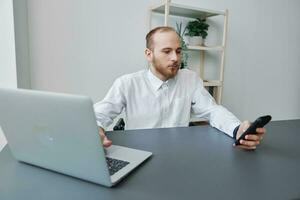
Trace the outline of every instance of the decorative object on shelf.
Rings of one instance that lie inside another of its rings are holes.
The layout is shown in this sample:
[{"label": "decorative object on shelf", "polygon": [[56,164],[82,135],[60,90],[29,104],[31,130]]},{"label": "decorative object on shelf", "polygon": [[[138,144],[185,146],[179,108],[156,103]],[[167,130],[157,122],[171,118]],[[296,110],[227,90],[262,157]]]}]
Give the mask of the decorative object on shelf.
[{"label": "decorative object on shelf", "polygon": [[182,22],[179,23],[179,25],[176,21],[176,31],[180,38],[181,48],[182,48],[181,55],[182,56],[181,61],[180,69],[187,68],[187,64],[188,56],[187,49],[188,51],[186,43],[183,37],[186,31],[186,28],[182,29]]},{"label": "decorative object on shelf", "polygon": [[207,32],[208,30],[209,25],[206,23],[206,19],[204,17],[203,19],[197,18],[196,20],[188,22],[187,27],[186,25],[187,33],[186,31],[185,35],[189,36],[189,45],[194,46],[200,46],[204,45],[204,41],[208,34]]}]

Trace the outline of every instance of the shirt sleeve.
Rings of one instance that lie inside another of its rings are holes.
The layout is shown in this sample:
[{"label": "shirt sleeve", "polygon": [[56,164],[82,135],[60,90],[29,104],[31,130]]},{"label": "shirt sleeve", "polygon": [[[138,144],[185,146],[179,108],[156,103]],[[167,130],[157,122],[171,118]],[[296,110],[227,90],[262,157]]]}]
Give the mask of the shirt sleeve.
[{"label": "shirt sleeve", "polygon": [[196,116],[196,117],[208,119],[211,126],[216,128],[232,137],[233,137],[233,133],[235,128],[241,123],[240,120],[224,107],[220,105],[216,104],[215,100],[214,99],[204,87],[203,85],[203,81],[201,79],[197,78],[196,85],[196,87],[192,96],[192,114]]},{"label": "shirt sleeve", "polygon": [[98,126],[99,126],[105,129],[110,125],[113,123],[114,118],[121,114],[121,113],[124,108],[126,103],[123,91],[122,84],[122,83],[119,77],[114,83],[102,101],[95,103],[94,106],[95,113]]}]

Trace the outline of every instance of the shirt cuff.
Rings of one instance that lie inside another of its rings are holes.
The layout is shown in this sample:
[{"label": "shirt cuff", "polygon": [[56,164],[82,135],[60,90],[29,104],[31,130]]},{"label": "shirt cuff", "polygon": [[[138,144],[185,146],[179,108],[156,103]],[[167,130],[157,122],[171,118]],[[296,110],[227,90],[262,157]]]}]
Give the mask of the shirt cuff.
[{"label": "shirt cuff", "polygon": [[101,122],[97,121],[97,126],[102,128],[104,129],[108,128],[104,126]]},{"label": "shirt cuff", "polygon": [[234,129],[233,133],[233,137],[236,141],[236,137],[239,127],[241,126],[239,125]]}]

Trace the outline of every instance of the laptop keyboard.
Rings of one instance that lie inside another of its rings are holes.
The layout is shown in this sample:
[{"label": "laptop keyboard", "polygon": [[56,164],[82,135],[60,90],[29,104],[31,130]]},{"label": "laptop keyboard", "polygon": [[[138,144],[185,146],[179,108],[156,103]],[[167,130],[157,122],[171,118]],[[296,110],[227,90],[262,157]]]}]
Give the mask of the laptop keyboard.
[{"label": "laptop keyboard", "polygon": [[106,156],[106,161],[108,166],[110,175],[112,175],[116,173],[118,171],[124,167],[129,164],[129,162],[120,160],[107,157]]}]

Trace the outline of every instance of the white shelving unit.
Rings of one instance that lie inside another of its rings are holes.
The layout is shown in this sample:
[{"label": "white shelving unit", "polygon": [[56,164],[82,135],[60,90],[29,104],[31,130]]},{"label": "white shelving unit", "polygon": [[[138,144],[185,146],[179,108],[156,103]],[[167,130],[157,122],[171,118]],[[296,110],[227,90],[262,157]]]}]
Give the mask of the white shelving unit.
[{"label": "white shelving unit", "polygon": [[[173,3],[169,0],[164,1],[164,2],[154,6],[150,7],[149,12],[149,21],[150,29],[153,28],[151,22],[152,17],[152,13],[158,13],[164,15],[164,25],[167,26],[169,25],[169,17],[172,16],[182,17],[194,19],[199,18],[207,18],[215,16],[224,16],[222,39],[222,44],[215,46],[189,46],[186,48],[190,51],[199,51],[200,64],[199,69],[200,67],[200,76],[204,81],[204,85],[212,94],[218,104],[220,104],[222,99],[223,80],[224,74],[225,53],[226,45],[226,39],[228,19],[228,10],[222,11],[218,11],[206,9],[198,8],[190,6],[177,4]],[[221,59],[219,71],[219,76],[218,80],[206,80],[204,76],[205,64],[205,51],[215,51],[221,53]]]}]

